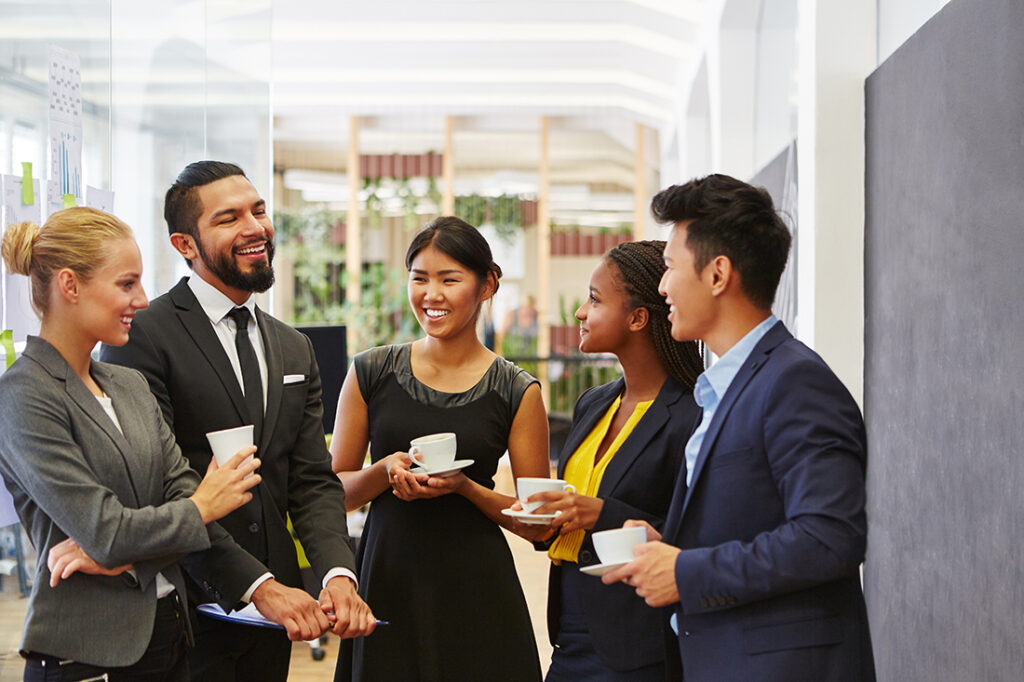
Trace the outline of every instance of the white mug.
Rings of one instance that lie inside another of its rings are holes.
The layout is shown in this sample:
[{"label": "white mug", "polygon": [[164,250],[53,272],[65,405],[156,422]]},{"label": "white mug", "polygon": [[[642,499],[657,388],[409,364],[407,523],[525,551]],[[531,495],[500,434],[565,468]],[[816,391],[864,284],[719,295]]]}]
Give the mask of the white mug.
[{"label": "white mug", "polygon": [[[414,464],[421,464],[427,471],[448,469],[454,462],[457,449],[456,434],[451,432],[426,435],[412,440],[410,444],[409,454]],[[419,454],[419,458],[414,456]]]},{"label": "white mug", "polygon": [[518,497],[525,512],[532,512],[544,504],[544,501],[536,501],[529,504],[526,500],[532,495],[542,492],[559,492],[567,490],[576,493],[575,487],[560,479],[542,478],[522,477],[517,479],[516,484]]},{"label": "white mug", "polygon": [[625,563],[634,560],[633,547],[646,542],[646,529],[640,525],[635,527],[625,527],[596,532],[591,537],[594,548],[601,562],[605,564]]}]

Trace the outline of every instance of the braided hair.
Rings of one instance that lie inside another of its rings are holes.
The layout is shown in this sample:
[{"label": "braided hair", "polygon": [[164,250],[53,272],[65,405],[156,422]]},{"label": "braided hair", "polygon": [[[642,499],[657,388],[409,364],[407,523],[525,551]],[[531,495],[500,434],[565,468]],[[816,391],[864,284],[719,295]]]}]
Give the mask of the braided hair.
[{"label": "braided hair", "polygon": [[651,337],[658,357],[668,373],[687,389],[692,390],[698,377],[704,370],[704,363],[698,345],[694,341],[678,342],[671,337],[671,324],[668,319],[669,307],[665,299],[657,290],[665,269],[663,255],[666,242],[658,240],[623,242],[606,252],[603,260],[616,271],[619,282],[633,307],[642,307],[648,309],[651,328]]}]

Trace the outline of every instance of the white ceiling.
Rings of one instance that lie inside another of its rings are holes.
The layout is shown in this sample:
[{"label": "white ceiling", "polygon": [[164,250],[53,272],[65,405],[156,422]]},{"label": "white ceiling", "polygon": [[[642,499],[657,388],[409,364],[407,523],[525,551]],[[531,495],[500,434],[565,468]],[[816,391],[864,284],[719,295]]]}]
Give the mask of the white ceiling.
[{"label": "white ceiling", "polygon": [[546,114],[551,122],[550,151],[552,185],[631,188],[634,178],[635,124],[639,122],[666,132],[685,108],[679,84],[692,72],[700,47],[705,0],[394,0],[371,3],[296,0],[274,3],[272,25],[276,166],[343,170],[348,139],[348,116],[360,116],[360,148],[363,153],[416,153],[444,148],[444,115],[455,116],[455,155],[458,178],[478,178],[485,186],[496,168],[534,174],[539,164],[539,117]]},{"label": "white ceiling", "polygon": [[446,114],[462,116],[464,124],[480,123],[472,120],[496,115],[525,121],[540,114],[639,121],[661,129],[680,109],[679,74],[688,71],[696,54],[704,0],[395,0],[376,2],[326,2],[322,0],[274,1],[272,22],[274,103],[281,139],[297,139],[326,129],[336,130],[338,115],[380,116],[415,120]]},{"label": "white ceiling", "polygon": [[[279,165],[338,170],[344,166],[349,116],[360,116],[360,146],[363,153],[416,153],[443,148],[444,116],[455,116],[457,162],[460,176],[498,164],[511,171],[537,171],[539,116],[550,116],[552,182],[629,186],[632,182],[636,122],[666,134],[685,108],[683,87],[700,52],[706,0],[159,0],[0,0],[0,55],[45,53],[47,43],[57,43],[82,55],[83,94],[104,104],[113,101],[120,116],[135,108],[150,122],[195,107],[269,107],[274,117],[275,162]],[[45,59],[11,63],[13,77],[46,84]]]}]

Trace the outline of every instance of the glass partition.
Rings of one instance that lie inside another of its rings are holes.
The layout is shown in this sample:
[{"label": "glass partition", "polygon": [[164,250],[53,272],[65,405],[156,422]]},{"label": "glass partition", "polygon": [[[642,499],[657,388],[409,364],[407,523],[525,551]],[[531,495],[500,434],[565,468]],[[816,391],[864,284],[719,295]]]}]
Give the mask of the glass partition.
[{"label": "glass partition", "polygon": [[[113,212],[133,226],[144,257],[144,284],[151,297],[164,292],[188,269],[170,247],[162,214],[163,194],[185,164],[209,157],[242,165],[259,190],[271,200],[270,89],[272,0],[160,0],[62,1],[42,3],[26,0],[0,3],[0,159],[0,174],[22,176],[22,162],[31,162],[34,178],[42,180],[55,176],[50,158],[49,73],[48,65],[51,46],[66,50],[79,59],[81,79],[81,178],[83,190],[77,203],[86,201],[85,185],[114,192]],[[29,306],[26,278],[4,275],[0,304],[3,328],[13,328],[16,341],[39,328]]]}]

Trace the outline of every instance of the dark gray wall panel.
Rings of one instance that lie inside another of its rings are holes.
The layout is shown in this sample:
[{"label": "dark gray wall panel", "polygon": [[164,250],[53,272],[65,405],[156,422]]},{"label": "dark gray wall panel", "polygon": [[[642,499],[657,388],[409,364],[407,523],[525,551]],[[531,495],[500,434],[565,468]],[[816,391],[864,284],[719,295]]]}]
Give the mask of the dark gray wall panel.
[{"label": "dark gray wall panel", "polygon": [[869,541],[865,585],[880,680],[1024,680],[1024,329],[1024,3],[1020,0],[954,0],[883,64],[867,81],[865,403],[869,437]]},{"label": "dark gray wall panel", "polygon": [[797,302],[798,243],[800,238],[797,221],[798,209],[797,184],[798,180],[797,163],[797,142],[793,141],[749,180],[751,184],[765,188],[771,196],[776,209],[781,215],[792,236],[792,243],[787,264],[780,280],[772,310],[775,315],[791,330],[796,330],[798,313]]}]

